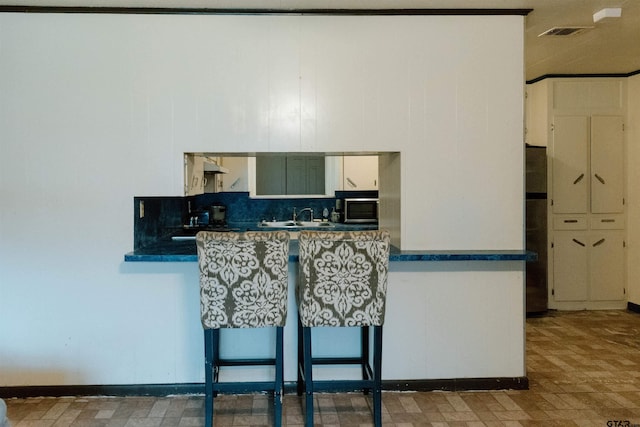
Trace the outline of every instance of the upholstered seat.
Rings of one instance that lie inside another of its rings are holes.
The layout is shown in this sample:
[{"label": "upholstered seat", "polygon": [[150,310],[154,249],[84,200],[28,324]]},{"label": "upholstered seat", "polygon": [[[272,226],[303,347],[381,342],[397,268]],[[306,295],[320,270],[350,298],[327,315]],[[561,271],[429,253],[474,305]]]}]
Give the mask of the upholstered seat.
[{"label": "upholstered seat", "polygon": [[[213,403],[215,394],[219,392],[242,393],[263,391],[274,392],[274,425],[280,426],[282,414],[283,370],[283,328],[286,322],[287,304],[289,234],[284,231],[235,233],[231,232],[199,232],[196,237],[200,276],[200,295],[201,317],[205,338],[205,427],[213,426]],[[220,357],[220,328],[257,328],[276,327],[276,353],[274,358],[256,359],[224,359]],[[251,365],[275,365],[275,377],[273,381],[240,382],[218,382],[220,366],[247,366]]]},{"label": "upholstered seat", "polygon": [[[390,241],[389,232],[382,230],[374,231],[332,232],[301,231],[299,237],[299,281],[296,291],[298,307],[298,351],[299,355],[298,384],[298,394],[306,394],[306,427],[313,426],[313,391],[340,391],[362,389],[373,394],[375,426],[381,426],[381,382],[382,326],[384,322]],[[312,356],[311,327],[361,327],[361,354],[355,357],[321,358]],[[356,364],[362,366],[362,379],[313,381],[312,370],[314,365],[328,365],[332,364]],[[369,326],[374,328],[374,353],[372,366],[369,359]]]}]

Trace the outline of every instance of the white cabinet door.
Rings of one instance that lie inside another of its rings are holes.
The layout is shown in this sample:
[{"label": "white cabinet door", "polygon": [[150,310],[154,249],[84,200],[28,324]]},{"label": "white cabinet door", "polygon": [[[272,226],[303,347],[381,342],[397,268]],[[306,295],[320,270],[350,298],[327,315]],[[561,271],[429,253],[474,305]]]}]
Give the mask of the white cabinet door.
[{"label": "white cabinet door", "polygon": [[204,193],[204,160],[201,156],[197,156],[193,154],[185,154],[185,195],[188,196],[202,194]]},{"label": "white cabinet door", "polygon": [[556,301],[585,301],[588,297],[588,235],[586,232],[564,231],[557,231],[554,236],[553,257],[553,282],[554,290],[553,294]]},{"label": "white cabinet door", "polygon": [[244,192],[249,191],[249,172],[248,157],[224,157],[221,161],[223,166],[230,171],[222,176],[222,182],[223,184],[222,191],[229,192]]},{"label": "white cabinet door", "polygon": [[624,174],[624,153],[623,118],[619,116],[592,116],[591,121],[591,213],[622,213],[624,206],[623,202]]},{"label": "white cabinet door", "polygon": [[616,301],[625,299],[625,279],[624,274],[625,268],[624,237],[623,232],[617,231],[604,231],[592,233],[590,241],[590,299],[596,301]]},{"label": "white cabinet door", "polygon": [[588,156],[587,152],[588,142],[588,116],[555,116],[553,125],[552,184],[553,213],[586,213],[588,196],[588,178],[587,174]]},{"label": "white cabinet door", "polygon": [[378,156],[345,156],[343,164],[343,175],[344,179],[343,188],[345,191],[374,190],[378,190]]}]

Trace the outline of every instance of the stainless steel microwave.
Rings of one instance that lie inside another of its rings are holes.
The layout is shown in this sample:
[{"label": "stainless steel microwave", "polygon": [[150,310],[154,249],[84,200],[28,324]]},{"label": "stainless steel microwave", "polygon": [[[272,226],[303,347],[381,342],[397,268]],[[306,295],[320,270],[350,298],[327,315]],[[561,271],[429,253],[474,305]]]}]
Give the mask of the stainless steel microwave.
[{"label": "stainless steel microwave", "polygon": [[345,223],[378,223],[378,208],[379,200],[376,198],[347,198],[343,200],[343,218]]}]

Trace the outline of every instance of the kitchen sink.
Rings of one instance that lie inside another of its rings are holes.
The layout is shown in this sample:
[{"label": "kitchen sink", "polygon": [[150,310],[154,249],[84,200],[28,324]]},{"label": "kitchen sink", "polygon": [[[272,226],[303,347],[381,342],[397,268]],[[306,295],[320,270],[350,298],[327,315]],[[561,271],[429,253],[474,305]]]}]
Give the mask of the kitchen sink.
[{"label": "kitchen sink", "polygon": [[286,221],[263,221],[258,224],[260,227],[277,228],[290,228],[294,229],[307,228],[335,228],[334,224],[327,222],[305,221],[296,221],[288,220]]}]

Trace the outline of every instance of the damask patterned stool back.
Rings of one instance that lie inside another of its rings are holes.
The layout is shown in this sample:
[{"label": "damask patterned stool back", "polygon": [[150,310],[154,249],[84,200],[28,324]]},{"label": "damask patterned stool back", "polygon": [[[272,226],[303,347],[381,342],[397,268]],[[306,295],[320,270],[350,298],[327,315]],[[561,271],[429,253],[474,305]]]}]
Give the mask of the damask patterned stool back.
[{"label": "damask patterned stool back", "polygon": [[[274,393],[274,425],[281,426],[283,379],[283,329],[287,317],[289,234],[283,231],[269,232],[198,232],[196,239],[200,277],[200,297],[201,319],[205,337],[205,427],[213,426],[213,396],[219,392],[240,393],[266,391]],[[220,328],[257,328],[275,327],[276,335],[275,358],[224,359],[220,357]],[[275,379],[271,381],[235,382],[218,382],[218,376],[221,366],[275,365]]]},{"label": "damask patterned stool back", "polygon": [[[362,389],[373,394],[374,425],[381,426],[381,383],[382,327],[384,321],[390,246],[390,234],[385,230],[373,231],[329,232],[301,231],[299,237],[299,281],[296,291],[299,317],[298,326],[298,394],[305,392],[306,412],[305,426],[313,427],[313,392],[318,391],[350,391]],[[361,334],[360,355],[353,357],[312,357],[311,327],[359,327]],[[350,380],[333,380],[313,381],[313,365],[356,364],[362,366],[362,379]],[[373,364],[369,359],[369,326],[374,329]]]},{"label": "damask patterned stool back", "polygon": [[300,255],[300,277],[301,283],[297,290],[299,313],[302,325],[307,327],[322,326],[381,326],[384,322],[390,238],[388,232],[383,230],[342,232],[301,232],[299,237]]}]

